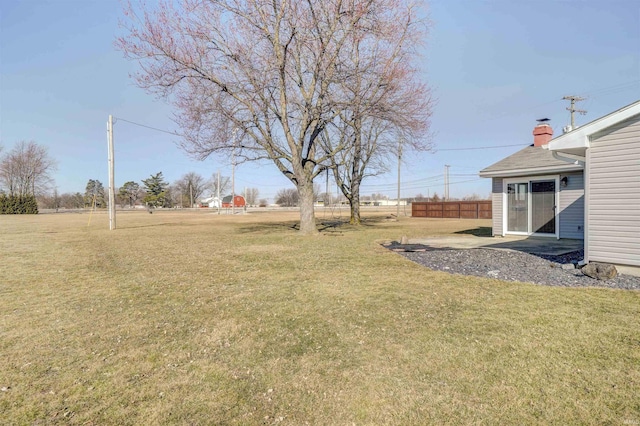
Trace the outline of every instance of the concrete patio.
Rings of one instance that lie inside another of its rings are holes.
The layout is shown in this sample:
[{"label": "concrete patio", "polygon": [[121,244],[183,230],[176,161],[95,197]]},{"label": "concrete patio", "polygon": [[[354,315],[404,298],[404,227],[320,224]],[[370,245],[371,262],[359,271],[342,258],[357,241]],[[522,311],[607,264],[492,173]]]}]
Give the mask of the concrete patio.
[{"label": "concrete patio", "polygon": [[510,250],[542,255],[560,255],[583,249],[583,240],[571,239],[556,239],[540,237],[521,237],[517,236],[497,237],[481,237],[469,235],[470,236],[457,236],[414,238],[408,239],[408,244],[417,244],[432,248],[445,249],[443,248],[458,249],[483,248],[501,250]]}]

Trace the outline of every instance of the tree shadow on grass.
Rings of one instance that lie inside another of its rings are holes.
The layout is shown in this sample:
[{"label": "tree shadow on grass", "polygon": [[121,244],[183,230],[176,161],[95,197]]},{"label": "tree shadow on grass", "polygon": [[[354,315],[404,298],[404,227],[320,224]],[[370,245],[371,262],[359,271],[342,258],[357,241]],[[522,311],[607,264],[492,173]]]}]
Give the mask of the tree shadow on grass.
[{"label": "tree shadow on grass", "polygon": [[299,230],[299,223],[296,221],[284,221],[282,222],[272,222],[254,223],[250,225],[244,226],[238,228],[238,232],[242,234],[259,233],[264,233],[281,232],[285,230]]},{"label": "tree shadow on grass", "polygon": [[[351,225],[348,218],[342,219],[331,219],[325,220],[317,219],[316,224],[317,230],[322,234],[336,236],[343,235],[346,233],[355,232],[365,227],[374,226],[387,220],[385,217],[379,218],[371,218],[363,219],[361,225]],[[284,230],[289,230],[300,231],[299,221],[282,221],[284,222],[264,223],[258,223],[239,228],[239,232],[244,234],[253,233],[261,233],[280,232]]]},{"label": "tree shadow on grass", "polygon": [[473,235],[479,237],[492,237],[492,228],[490,227],[485,227],[481,226],[476,228],[458,231],[454,233],[456,234]]},{"label": "tree shadow on grass", "polygon": [[165,222],[156,223],[139,225],[119,225],[116,229],[134,229],[143,228],[164,227],[194,227],[199,226],[199,224],[187,223]]}]

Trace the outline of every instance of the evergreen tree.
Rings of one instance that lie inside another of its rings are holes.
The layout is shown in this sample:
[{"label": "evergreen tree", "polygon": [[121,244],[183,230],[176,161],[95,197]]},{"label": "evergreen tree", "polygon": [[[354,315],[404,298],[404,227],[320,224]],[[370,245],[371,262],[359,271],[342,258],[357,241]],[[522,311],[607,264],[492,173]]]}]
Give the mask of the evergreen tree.
[{"label": "evergreen tree", "polygon": [[170,207],[170,201],[167,192],[168,185],[164,180],[162,172],[158,172],[158,173],[145,180],[142,180],[146,191],[146,195],[143,200],[147,204],[152,207]]},{"label": "evergreen tree", "polygon": [[105,193],[103,185],[99,180],[90,179],[86,186],[84,197],[84,203],[85,207],[94,207],[94,199],[95,201],[95,208],[106,208]]},{"label": "evergreen tree", "polygon": [[119,192],[119,196],[128,203],[130,207],[133,207],[140,196],[140,185],[137,183],[132,181],[128,181],[120,188]]}]

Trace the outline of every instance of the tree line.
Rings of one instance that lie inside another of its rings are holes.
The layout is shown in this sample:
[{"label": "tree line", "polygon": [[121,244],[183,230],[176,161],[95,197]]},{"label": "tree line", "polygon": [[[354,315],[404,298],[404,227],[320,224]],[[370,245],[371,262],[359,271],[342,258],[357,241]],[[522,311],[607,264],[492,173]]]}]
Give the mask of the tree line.
[{"label": "tree line", "polygon": [[[230,178],[221,176],[218,181],[217,175],[208,180],[194,172],[186,173],[178,180],[172,184],[167,183],[161,171],[137,182],[133,181],[128,181],[115,190],[116,204],[123,208],[132,208],[136,206],[146,206],[154,208],[191,207],[197,206],[202,198],[215,196],[219,192],[223,198],[230,190]],[[38,199],[43,208],[54,209],[106,208],[108,204],[108,193],[101,181],[89,179],[83,192],[58,194],[56,190],[49,194],[41,194]],[[258,205],[258,203],[266,203],[266,200],[258,200],[259,190],[255,188],[247,188],[245,192],[245,198],[248,205]]]}]

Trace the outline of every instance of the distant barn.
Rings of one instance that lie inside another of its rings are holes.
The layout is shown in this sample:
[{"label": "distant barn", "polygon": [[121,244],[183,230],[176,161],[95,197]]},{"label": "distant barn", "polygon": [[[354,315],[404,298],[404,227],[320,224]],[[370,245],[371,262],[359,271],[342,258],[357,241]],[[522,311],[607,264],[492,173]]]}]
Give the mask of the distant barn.
[{"label": "distant barn", "polygon": [[222,207],[224,208],[239,207],[245,207],[246,203],[244,197],[239,195],[235,195],[233,198],[233,207],[232,204],[232,195],[227,195],[229,196],[225,196],[222,200]]}]

